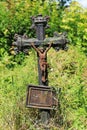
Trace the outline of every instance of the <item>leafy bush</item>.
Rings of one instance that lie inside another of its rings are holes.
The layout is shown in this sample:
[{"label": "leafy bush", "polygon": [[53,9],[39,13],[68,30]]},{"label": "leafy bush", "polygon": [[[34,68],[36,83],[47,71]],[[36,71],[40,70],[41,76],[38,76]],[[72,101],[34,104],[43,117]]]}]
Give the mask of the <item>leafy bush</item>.
[{"label": "leafy bush", "polygon": [[[44,3],[43,4],[42,0],[39,0],[39,2],[35,0],[36,1],[26,1],[28,0],[22,1],[18,0],[15,2],[12,0],[11,1],[1,2],[0,1],[1,10],[1,14],[0,34],[1,39],[0,44],[2,49],[1,50],[2,54],[1,55],[3,54],[3,49],[7,49],[11,46],[14,34],[17,33],[21,35],[23,35],[25,33],[30,37],[35,37],[35,32],[32,32],[34,31],[30,29],[31,23],[30,17],[33,16],[37,16],[35,15],[42,14],[44,16],[48,15],[50,16],[50,20],[49,25],[50,23],[50,29],[48,29],[47,34],[52,35],[54,31],[58,31],[59,24],[60,22],[59,18],[60,16],[60,12],[62,11],[58,11],[58,6],[56,2],[54,1],[50,3],[49,4],[48,0],[44,1]],[[38,11],[37,9],[38,7]]]},{"label": "leafy bush", "polygon": [[73,45],[77,45],[77,47],[81,48],[87,55],[87,16],[86,18],[87,13],[87,9],[82,8],[77,2],[72,2],[71,6],[65,9],[65,11],[63,15],[62,16],[61,28],[63,32],[64,31],[68,32],[68,36],[70,41]]},{"label": "leafy bush", "polygon": [[[36,16],[37,14],[41,14],[44,16],[49,15],[50,17],[50,22],[49,20],[50,28],[46,31],[47,35],[52,36],[54,31],[62,32],[66,31],[68,33],[68,37],[70,41],[73,45],[77,45],[80,48],[86,53],[87,51],[87,43],[86,45],[87,39],[87,31],[86,27],[87,19],[86,14],[87,16],[87,9],[82,8],[77,2],[72,2],[72,5],[71,3],[70,7],[63,9],[65,10],[60,9],[58,4],[55,0],[51,2],[50,2],[47,0],[45,0],[43,3],[42,0],[39,0],[39,2],[35,0],[36,1],[29,1],[25,0],[24,2],[19,0],[16,1],[16,3],[12,0],[9,2],[0,2],[1,9],[0,20],[1,24],[0,25],[0,44],[1,48],[0,51],[0,55],[2,56],[4,52],[4,50],[8,50],[8,49],[11,45],[13,37],[15,33],[22,34],[22,36],[25,32],[29,37],[35,37],[35,33],[30,29],[31,23],[30,17],[32,16]],[[38,7],[38,11],[37,9]]]}]

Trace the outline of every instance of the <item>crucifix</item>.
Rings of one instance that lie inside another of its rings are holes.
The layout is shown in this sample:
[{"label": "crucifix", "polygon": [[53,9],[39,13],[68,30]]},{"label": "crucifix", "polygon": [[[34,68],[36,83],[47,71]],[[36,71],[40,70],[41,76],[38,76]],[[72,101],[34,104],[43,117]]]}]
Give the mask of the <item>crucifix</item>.
[{"label": "crucifix", "polygon": [[[14,46],[14,50],[16,54],[20,52],[21,51],[25,53],[29,52],[28,51],[28,49],[30,49],[32,47],[36,50],[39,55],[38,51],[40,51],[38,47],[41,46],[43,47],[43,50],[48,47],[50,43],[52,44],[51,47],[53,47],[57,52],[60,49],[66,50],[67,48],[66,43],[67,45],[67,41],[68,42],[65,34],[58,34],[54,32],[54,36],[52,37],[45,38],[45,29],[49,28],[49,25],[46,23],[49,21],[49,17],[48,16],[42,17],[42,15],[39,15],[35,17],[31,17],[32,23],[32,24],[31,28],[34,29],[35,29],[36,33],[36,38],[29,38],[24,34],[23,36],[16,34],[15,33],[14,40],[16,41],[11,44]],[[39,83],[40,85],[43,84],[48,85],[47,82],[42,83],[41,75],[40,64],[42,63],[39,63],[40,60],[39,59],[41,57],[38,57],[38,68],[39,79]],[[47,60],[47,52],[45,55],[45,60]],[[45,71],[47,68],[46,66]],[[33,47],[32,44],[31,43],[33,43]],[[38,49],[35,49],[36,48]],[[47,73],[46,74],[47,76]]]},{"label": "crucifix", "polygon": [[48,66],[47,59],[47,53],[52,46],[56,51],[59,51],[60,49],[67,50],[67,46],[65,45],[69,42],[68,41],[65,34],[60,34],[54,33],[54,36],[52,37],[45,38],[45,29],[49,27],[49,25],[47,24],[49,20],[49,17],[47,16],[43,17],[42,15],[37,15],[39,16],[31,17],[32,23],[31,29],[35,29],[36,33],[36,38],[29,38],[25,35],[21,36],[22,35],[15,34],[14,39],[15,41],[11,44],[14,46],[14,50],[16,54],[22,51],[22,52],[27,53],[29,48],[33,47],[33,49],[37,52],[38,62],[38,72],[39,82],[39,86],[31,85],[28,86],[27,101],[27,106],[30,107],[40,108],[42,112],[41,117],[42,122],[46,122],[49,117],[50,110],[48,109],[53,109],[52,108],[57,105],[54,94],[50,87],[48,87],[48,71],[47,71],[49,64]]}]

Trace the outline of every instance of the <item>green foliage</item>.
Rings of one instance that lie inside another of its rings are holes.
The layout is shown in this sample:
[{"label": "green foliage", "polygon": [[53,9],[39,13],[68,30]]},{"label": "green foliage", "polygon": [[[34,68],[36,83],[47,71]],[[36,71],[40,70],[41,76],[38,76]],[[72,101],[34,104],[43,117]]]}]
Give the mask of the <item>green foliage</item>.
[{"label": "green foliage", "polygon": [[[48,52],[48,63],[50,64],[49,73],[49,86],[53,86],[57,92],[57,96],[59,100],[59,104],[58,108],[55,112],[51,110],[52,115],[52,119],[49,125],[51,130],[68,130],[77,129],[82,130],[86,129],[87,106],[87,84],[86,80],[87,74],[87,61],[85,56],[81,51],[76,48],[72,46],[70,46],[68,51],[66,52],[62,51],[62,50],[58,52],[52,49]],[[16,130],[21,129],[25,130],[27,129],[32,130],[36,130],[35,121],[37,120],[38,114],[38,110],[36,109],[28,109],[25,107],[26,101],[26,95],[27,85],[30,84],[38,84],[37,63],[36,53],[33,52],[35,51],[30,51],[30,55],[29,56],[25,56],[23,62],[20,64],[13,60],[11,60],[12,58],[7,55],[0,63],[0,115],[0,129],[3,130],[12,130],[10,129]],[[12,64],[10,65],[14,64],[14,67],[9,68],[8,65]],[[42,129],[44,127],[40,126],[38,126]]]},{"label": "green foliage", "polygon": [[[36,1],[38,0],[32,0],[34,1],[28,0],[23,1],[21,0],[17,0],[14,3],[14,0],[9,0],[11,1],[0,2],[0,130],[27,130],[25,129],[32,130],[36,130],[35,124],[38,116],[38,109],[28,109],[25,107],[26,97],[26,88],[28,84],[38,84],[37,64],[37,60],[36,55],[33,51],[30,51],[29,56],[26,56],[22,53],[16,56],[9,56],[8,51],[11,44],[13,40],[13,37],[15,33],[21,34],[26,33],[30,37],[34,37],[35,35],[33,31],[29,28],[31,25],[30,16],[34,16],[42,13],[43,16],[48,15],[51,17],[49,23],[51,28],[46,31],[46,36],[52,36],[54,31],[62,32],[66,31],[68,33],[69,42],[75,46],[70,46],[67,52],[62,51],[56,52],[52,48],[48,53],[48,62],[50,63],[49,74],[49,86],[53,86],[56,90],[59,101],[59,105],[55,113],[51,110],[52,116],[50,123],[50,130],[87,130],[87,61],[83,51],[87,54],[87,24],[86,26],[87,20],[87,9],[84,9],[76,3],[72,3],[70,7],[69,7],[64,10],[59,9],[58,3],[55,2],[55,0],[51,1],[46,0],[43,2],[42,0]],[[42,126],[39,127],[43,130]]]},{"label": "green foliage", "polygon": [[[82,8],[77,2],[72,2],[72,5],[71,3],[70,7],[63,9],[65,10],[59,9],[59,5],[55,0],[51,2],[47,0],[44,1],[44,2],[41,0],[39,0],[39,2],[35,0],[36,1],[29,1],[25,0],[24,2],[19,0],[16,1],[16,3],[12,0],[9,2],[10,1],[4,2],[0,2],[1,11],[0,12],[0,57],[2,57],[4,53],[11,45],[13,37],[15,33],[22,34],[22,36],[25,32],[29,37],[34,37],[35,35],[34,31],[29,28],[31,25],[31,23],[30,16],[34,16],[38,14],[42,14],[44,16],[48,15],[50,16],[50,20],[49,23],[50,27],[46,32],[47,35],[52,36],[54,31],[62,32],[66,31],[68,33],[68,37],[71,43],[78,46],[80,48],[87,54],[87,43],[86,45],[87,39],[87,24],[86,26],[87,20],[87,16],[86,18],[87,13],[87,9]],[[38,7],[38,11],[37,9]]]},{"label": "green foliage", "polygon": [[2,57],[4,53],[6,48],[7,48],[7,42],[9,40],[5,37],[7,37],[7,33],[8,19],[8,15],[7,10],[5,5],[7,4],[3,3],[0,2],[0,57]]},{"label": "green foliage", "polygon": [[[65,52],[61,51],[59,53],[55,54],[54,50],[53,53],[52,52],[48,54],[50,55],[49,56],[52,54],[52,58],[53,57],[54,58],[49,61],[51,65],[51,71],[49,75],[50,82],[50,86],[55,86],[56,91],[58,91],[60,87],[61,91],[59,94],[60,105],[60,109],[61,113],[59,117],[57,116],[59,115],[54,115],[56,116],[55,121],[59,121],[61,123],[59,118],[62,116],[64,125],[64,130],[80,129],[86,129],[86,124],[85,124],[87,120],[86,121],[87,111],[87,99],[86,101],[87,95],[86,96],[87,90],[87,85],[83,79],[82,73],[84,68],[87,68],[86,66],[86,62],[87,62],[84,56],[83,57],[83,53],[79,52],[77,49],[70,47],[68,51],[69,52]],[[86,77],[86,74],[85,75]],[[58,114],[58,111],[57,112]]]},{"label": "green foliage", "polygon": [[71,6],[66,9],[65,10],[65,11],[62,17],[61,27],[62,31],[64,31],[68,32],[68,36],[70,41],[73,45],[76,45],[80,48],[87,54],[87,43],[86,45],[87,41],[87,16],[86,18],[87,14],[87,9],[82,8],[77,2],[72,2]]},{"label": "green foliage", "polygon": [[62,11],[58,11],[58,5],[55,1],[55,0],[52,2],[47,1],[49,0],[44,1],[44,3],[43,4],[42,0],[36,1],[26,1],[28,0],[22,1],[18,0],[15,2],[12,0],[4,2],[0,2],[1,10],[0,23],[0,45],[2,49],[1,52],[1,57],[4,52],[3,53],[3,48],[4,50],[11,46],[13,37],[15,33],[17,33],[23,35],[25,33],[30,37],[34,37],[35,35],[35,33],[30,29],[31,23],[30,17],[33,16],[40,14],[42,14],[44,16],[49,15],[50,17],[50,29],[48,29],[47,34],[52,35],[54,31],[59,31],[58,29],[60,21],[60,12]]},{"label": "green foliage", "polygon": [[[8,55],[6,58],[7,60],[3,62],[0,62],[0,96],[0,130],[2,129],[11,130],[11,129],[15,130],[20,128],[25,127],[26,130],[26,127],[33,127],[31,124],[30,126],[31,118],[29,122],[30,115],[31,117],[32,109],[30,113],[28,109],[26,109],[25,105],[26,99],[26,95],[27,85],[32,83],[33,84],[37,84],[37,67],[35,65],[37,64],[33,61],[37,61],[35,59],[35,55],[31,54],[31,59],[30,57],[26,57],[25,60],[22,65],[17,65],[19,64],[15,63],[15,67],[12,68],[14,69],[9,69],[7,66],[7,64],[12,64],[12,61],[10,61]],[[25,124],[26,126],[23,125]],[[12,58],[11,56],[10,58]],[[14,62],[13,63],[14,65]],[[34,71],[31,71],[32,70]],[[34,119],[34,116],[33,117]]]}]

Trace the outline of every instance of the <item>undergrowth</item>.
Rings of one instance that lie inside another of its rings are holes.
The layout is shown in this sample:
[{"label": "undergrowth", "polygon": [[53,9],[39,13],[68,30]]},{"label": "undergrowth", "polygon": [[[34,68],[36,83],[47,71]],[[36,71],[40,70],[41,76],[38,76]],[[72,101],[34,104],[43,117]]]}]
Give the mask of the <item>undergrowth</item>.
[{"label": "undergrowth", "polygon": [[[54,87],[56,91],[58,100],[59,100],[59,104],[57,110],[55,111],[51,111],[51,117],[49,125],[49,129],[52,130],[86,130],[87,128],[87,84],[86,80],[87,74],[87,61],[85,55],[78,49],[72,46],[70,46],[68,51],[66,52],[61,50],[57,53],[52,47],[48,53],[48,60],[49,66],[50,66],[48,70],[49,74],[49,86]],[[20,58],[23,57],[20,62],[17,62],[17,58],[15,61],[13,56],[11,56],[5,55],[1,61],[0,62],[0,130],[34,130],[39,129],[43,130],[44,129],[42,125],[38,126],[37,125],[36,123],[38,119],[39,114],[39,110],[37,109],[30,108],[26,108],[26,96],[27,88],[28,84],[31,84],[38,85],[37,56],[34,50],[30,50],[29,56],[21,55],[23,54],[19,55]]]}]

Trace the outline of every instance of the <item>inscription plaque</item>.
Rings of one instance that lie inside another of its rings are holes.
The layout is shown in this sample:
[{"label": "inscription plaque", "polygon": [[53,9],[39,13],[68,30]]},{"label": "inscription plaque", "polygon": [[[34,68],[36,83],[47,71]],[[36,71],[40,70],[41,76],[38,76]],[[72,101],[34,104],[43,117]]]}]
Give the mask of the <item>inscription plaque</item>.
[{"label": "inscription plaque", "polygon": [[55,100],[56,98],[55,99],[55,94],[50,87],[46,86],[43,86],[39,85],[41,86],[29,85],[28,87],[27,94],[27,98],[26,103],[27,107],[41,108],[44,109],[42,108],[47,109],[53,109],[56,105],[57,107],[57,100]]}]

